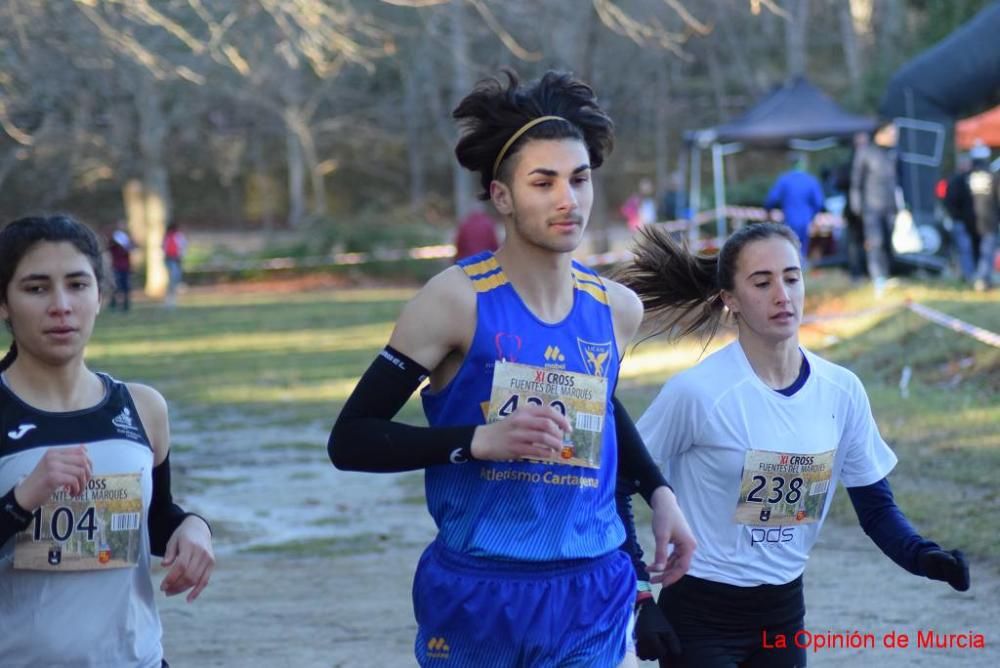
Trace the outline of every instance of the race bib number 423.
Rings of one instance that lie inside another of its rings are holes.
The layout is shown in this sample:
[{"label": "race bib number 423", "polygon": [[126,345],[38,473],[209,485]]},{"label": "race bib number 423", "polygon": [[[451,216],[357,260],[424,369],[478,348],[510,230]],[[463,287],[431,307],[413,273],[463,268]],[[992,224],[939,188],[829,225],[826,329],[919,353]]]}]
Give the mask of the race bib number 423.
[{"label": "race bib number 423", "polygon": [[521,405],[549,405],[566,416],[573,428],[572,433],[565,436],[562,450],[556,458],[537,461],[592,468],[600,468],[607,400],[607,379],[587,374],[500,361],[495,364],[487,422],[492,423],[508,417]]},{"label": "race bib number 423", "polygon": [[82,494],[73,497],[63,490],[58,491],[40,508],[35,511],[30,526],[17,535],[14,550],[14,568],[26,570],[65,571],[98,570],[136,566],[141,545],[142,514],[143,510],[140,473],[97,476],[91,479]]},{"label": "race bib number 423", "polygon": [[818,521],[825,505],[832,476],[835,449],[826,452],[805,454],[755,450],[746,451],[739,498],[734,518],[736,523],[751,526],[801,525]]}]

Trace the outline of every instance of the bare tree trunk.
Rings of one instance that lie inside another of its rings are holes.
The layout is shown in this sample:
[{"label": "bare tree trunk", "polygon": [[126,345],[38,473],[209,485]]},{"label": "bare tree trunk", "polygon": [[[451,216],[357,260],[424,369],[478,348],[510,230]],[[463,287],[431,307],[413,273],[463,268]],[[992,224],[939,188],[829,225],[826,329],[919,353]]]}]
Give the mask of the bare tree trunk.
[{"label": "bare tree trunk", "polygon": [[851,2],[846,2],[836,2],[845,65],[848,73],[852,97],[858,98],[860,94],[861,76],[860,54]]},{"label": "bare tree trunk", "polygon": [[286,133],[286,152],[289,205],[288,217],[287,222],[290,227],[296,227],[303,221],[305,209],[305,174],[303,148],[299,138],[294,129],[295,117],[295,110],[287,107],[284,114]]},{"label": "bare tree trunk", "polygon": [[145,239],[146,280],[145,293],[152,297],[161,297],[166,293],[167,276],[163,255],[162,242],[166,226],[171,216],[172,200],[167,170],[163,158],[164,144],[168,130],[157,88],[145,75],[141,75],[140,93],[136,98],[139,121],[139,143],[142,162],[142,182],[140,198],[142,205]]},{"label": "bare tree trunk", "polygon": [[668,136],[670,129],[670,93],[669,68],[672,64],[666,61],[656,62],[656,91],[654,115],[655,121],[654,127],[655,147],[655,182],[657,192],[662,194],[664,188],[668,186],[670,167]]},{"label": "bare tree trunk", "polygon": [[786,22],[785,36],[786,40],[786,56],[787,78],[792,79],[805,74],[807,53],[806,48],[806,39],[809,11],[809,0],[797,0],[788,7],[790,17]]},{"label": "bare tree trunk", "polygon": [[295,125],[296,134],[303,152],[303,158],[309,174],[312,193],[312,203],[310,214],[317,217],[324,216],[327,212],[327,193],[325,185],[325,176],[318,158],[314,137],[308,120],[299,116],[299,122]]},{"label": "bare tree trunk", "polygon": [[428,54],[422,45],[417,45],[415,56],[417,63],[411,67],[409,62],[402,63],[401,74],[403,78],[404,108],[404,115],[407,150],[409,185],[409,200],[412,213],[416,215],[422,211],[427,189],[426,162],[420,120],[423,114],[423,102],[421,94],[421,79]]},{"label": "bare tree trunk", "polygon": [[130,237],[137,248],[145,248],[147,235],[145,216],[145,209],[142,180],[135,178],[130,178],[123,184],[122,195],[127,227]]},{"label": "bare tree trunk", "polygon": [[[608,251],[610,247],[610,230],[608,222],[610,207],[607,199],[603,176],[598,169],[593,178],[593,188],[594,194],[590,226],[593,250],[597,253],[603,253]],[[595,15],[595,11],[592,7],[588,12],[587,21],[584,27],[585,43],[583,63],[583,69],[581,73],[581,80],[593,84],[595,71],[600,63],[599,40],[602,30],[600,22]]]},{"label": "bare tree trunk", "polygon": [[[470,91],[471,87],[468,54],[468,41],[463,14],[465,10],[464,3],[455,2],[450,5],[451,45],[453,62],[452,83],[452,104],[456,106],[460,99]],[[473,175],[453,160],[452,165],[452,180],[455,211],[457,221],[463,220],[473,208]]]},{"label": "bare tree trunk", "polygon": [[873,17],[873,24],[878,26],[876,37],[880,64],[891,71],[899,60],[899,52],[902,29],[902,10],[899,0],[881,0],[874,5],[876,17]]}]

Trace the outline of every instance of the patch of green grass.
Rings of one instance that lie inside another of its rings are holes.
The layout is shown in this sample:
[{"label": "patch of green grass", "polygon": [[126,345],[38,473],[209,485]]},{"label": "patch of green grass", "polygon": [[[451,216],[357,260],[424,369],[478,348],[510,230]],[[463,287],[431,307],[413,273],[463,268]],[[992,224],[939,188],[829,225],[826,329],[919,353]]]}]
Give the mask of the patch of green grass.
[{"label": "patch of green grass", "polygon": [[343,526],[347,525],[351,522],[350,518],[343,516],[330,516],[311,521],[309,525],[318,527],[325,526]]},{"label": "patch of green grass", "polygon": [[186,487],[197,488],[201,488],[225,486],[230,486],[247,482],[251,479],[249,477],[241,476],[230,478],[225,478],[209,476],[189,474],[184,477]]},{"label": "patch of green grass", "polygon": [[323,557],[327,558],[367,554],[376,554],[384,552],[389,546],[390,537],[386,534],[368,533],[347,537],[328,537],[290,541],[271,545],[259,545],[250,547],[240,551],[247,554],[261,554],[280,555],[288,557]]}]

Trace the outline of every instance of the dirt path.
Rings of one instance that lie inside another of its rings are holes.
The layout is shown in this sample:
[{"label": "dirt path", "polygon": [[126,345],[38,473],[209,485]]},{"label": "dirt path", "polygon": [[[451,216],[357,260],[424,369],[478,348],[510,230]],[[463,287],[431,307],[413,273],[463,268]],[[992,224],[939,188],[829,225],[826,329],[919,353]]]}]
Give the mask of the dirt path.
[{"label": "dirt path", "polygon": [[[341,540],[305,542],[299,548],[271,554],[243,553],[220,535],[218,570],[208,591],[192,606],[179,599],[160,600],[167,656],[174,668],[224,666],[244,668],[327,668],[343,666],[414,666],[412,647],[414,632],[410,596],[413,570],[421,550],[433,535],[433,527],[422,505],[414,502],[418,479],[415,475],[377,476],[338,473],[327,464],[301,484],[286,501],[290,511],[299,503],[314,509],[318,489],[331,490],[329,500],[346,519],[336,527]],[[807,571],[808,630],[816,634],[851,632],[874,633],[878,649],[823,650],[810,655],[810,666],[998,666],[1000,662],[1000,582],[994,567],[973,564],[973,590],[959,595],[945,585],[909,575],[881,556],[856,526],[827,525]],[[882,638],[889,632],[908,633],[916,646],[918,630],[949,634],[981,633],[986,636],[987,649],[885,649]],[[202,501],[217,511],[226,498],[242,498],[237,483],[221,491],[209,490],[193,497],[193,506]],[[311,467],[323,464],[308,456],[301,464]],[[372,554],[356,553],[375,548]]]}]

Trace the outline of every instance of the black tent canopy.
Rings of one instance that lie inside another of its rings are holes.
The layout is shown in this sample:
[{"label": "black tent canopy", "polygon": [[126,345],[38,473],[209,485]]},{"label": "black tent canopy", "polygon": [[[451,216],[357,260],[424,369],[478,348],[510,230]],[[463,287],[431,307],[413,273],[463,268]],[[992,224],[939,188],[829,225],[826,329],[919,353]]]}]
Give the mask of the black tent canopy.
[{"label": "black tent canopy", "polygon": [[688,137],[704,147],[714,142],[725,143],[738,142],[748,146],[781,148],[790,147],[794,148],[797,140],[803,141],[847,137],[859,132],[871,132],[875,124],[872,119],[847,112],[828,96],[803,77],[797,77],[771,91],[740,117],[717,126],[688,133]]}]

